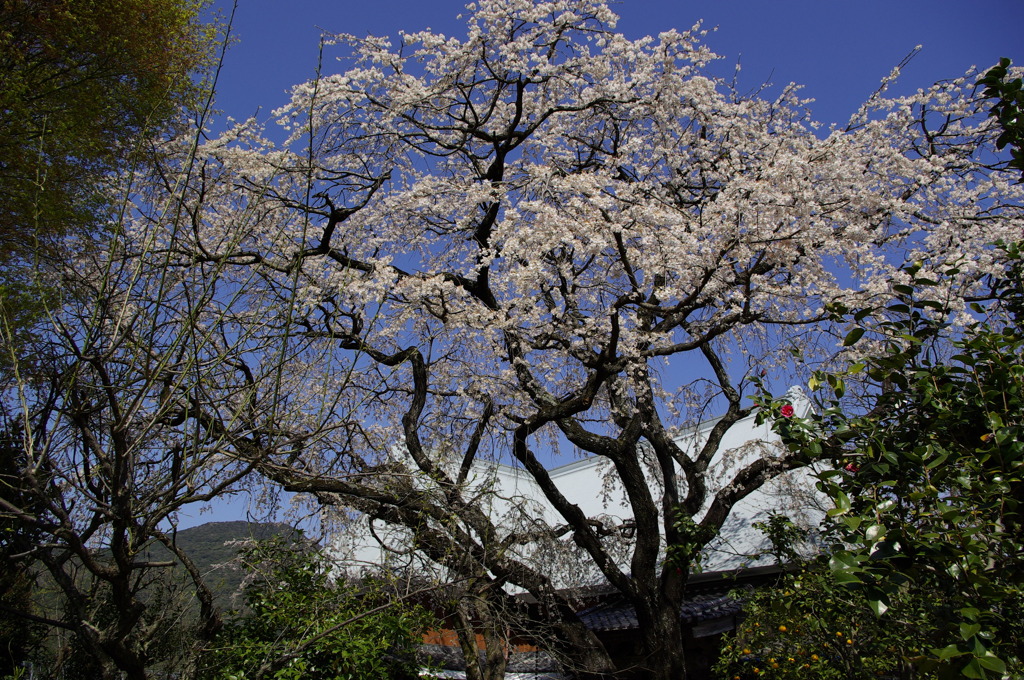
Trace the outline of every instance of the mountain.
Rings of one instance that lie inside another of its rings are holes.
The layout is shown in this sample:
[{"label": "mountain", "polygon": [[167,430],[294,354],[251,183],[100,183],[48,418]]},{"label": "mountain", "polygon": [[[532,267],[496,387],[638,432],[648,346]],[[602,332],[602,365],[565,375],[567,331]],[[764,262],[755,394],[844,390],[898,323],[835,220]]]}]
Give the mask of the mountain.
[{"label": "mountain", "polygon": [[[297,541],[300,535],[293,527],[283,523],[255,523],[244,521],[228,521],[224,522],[212,522],[176,532],[174,536],[175,544],[189,556],[203,575],[205,583],[215,595],[215,604],[223,612],[239,608],[242,602],[238,596],[245,573],[234,560],[246,541],[253,540],[264,540],[277,536],[293,536]],[[170,560],[169,552],[162,545],[158,544],[151,549],[149,559],[156,561]],[[187,578],[182,565],[175,565],[174,570],[183,578]]]}]

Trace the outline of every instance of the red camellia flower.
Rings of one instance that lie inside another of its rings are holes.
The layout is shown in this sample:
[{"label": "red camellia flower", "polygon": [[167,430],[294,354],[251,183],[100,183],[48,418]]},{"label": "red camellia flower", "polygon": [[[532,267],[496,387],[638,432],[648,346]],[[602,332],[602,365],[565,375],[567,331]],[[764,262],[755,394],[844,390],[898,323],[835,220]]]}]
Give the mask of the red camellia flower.
[{"label": "red camellia flower", "polygon": [[794,409],[792,405],[787,404],[782,406],[780,410],[781,415],[786,418],[791,418],[794,414]]}]

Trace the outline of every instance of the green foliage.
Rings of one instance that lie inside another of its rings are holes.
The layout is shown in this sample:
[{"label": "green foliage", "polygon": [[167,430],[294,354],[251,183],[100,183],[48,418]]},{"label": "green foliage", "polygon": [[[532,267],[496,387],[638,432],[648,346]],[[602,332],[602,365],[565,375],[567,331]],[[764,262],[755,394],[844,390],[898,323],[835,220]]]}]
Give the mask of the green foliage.
[{"label": "green foliage", "polygon": [[[906,269],[912,283],[895,287],[902,298],[887,309],[883,319],[871,326],[869,313],[836,310],[854,325],[845,344],[851,347],[869,337],[882,347],[840,373],[816,373],[810,384],[824,395],[825,408],[806,419],[788,419],[776,428],[790,447],[831,460],[834,468],[821,474],[819,486],[833,501],[828,530],[835,549],[828,561],[835,583],[858,595],[886,623],[907,620],[907,602],[931,601],[930,608],[916,626],[905,631],[904,646],[923,649],[917,668],[940,677],[1022,677],[1020,641],[1024,635],[1019,613],[1024,597],[1024,366],[1021,362],[1024,332],[1013,317],[1022,293],[1012,273],[1019,270],[1019,249],[1008,245],[1008,276],[992,283],[1001,304],[988,319],[953,337],[946,323],[939,282],[920,275],[920,265]],[[857,412],[842,399],[853,382],[875,386],[862,395],[869,406]]]},{"label": "green foliage", "polygon": [[0,648],[3,652],[0,656],[0,678],[6,677],[16,672],[19,665],[29,658],[31,652],[37,645],[42,633],[40,626],[29,623],[23,618],[18,616],[17,612],[33,612],[32,598],[34,585],[30,576],[25,571],[5,569],[0,578]]},{"label": "green foliage", "polygon": [[1019,169],[1024,175],[1024,89],[1021,78],[1007,79],[1012,61],[1007,58],[1001,58],[998,64],[987,72],[979,81],[979,85],[984,86],[983,96],[996,100],[990,115],[996,117],[1003,132],[997,139],[996,144],[998,150],[1010,145],[1012,158],[1008,167]]},{"label": "green foliage", "polygon": [[199,98],[201,74],[210,60],[214,31],[198,21],[204,0],[3,0],[0,4],[0,196],[0,265],[18,259],[31,262],[50,251],[53,241],[69,230],[95,230],[108,208],[100,188],[104,175],[126,167],[143,134],[155,134],[171,121],[180,105],[191,106]]},{"label": "green foliage", "polygon": [[[34,614],[33,596],[35,584],[28,556],[41,537],[39,532],[18,521],[7,512],[0,512],[0,647],[4,652],[0,657],[0,677],[13,673],[18,664],[25,661],[42,636],[41,626],[29,621],[20,614]],[[41,513],[42,508],[25,489],[18,473],[25,459],[22,443],[23,430],[17,424],[1,423],[0,428],[0,511],[12,507],[31,513]]]},{"label": "green foliage", "polygon": [[278,680],[365,680],[398,678],[410,673],[417,632],[430,621],[423,609],[394,600],[383,581],[366,580],[356,584],[331,579],[325,558],[307,545],[287,540],[276,539],[253,543],[242,552],[242,560],[250,574],[244,592],[248,612],[229,622],[205,657],[203,677],[212,679],[271,678]]},{"label": "green foliage", "polygon": [[0,335],[3,339],[3,349],[0,353],[0,379],[8,379],[15,371],[15,365],[22,379],[31,379],[39,374],[40,365],[47,365],[47,357],[27,349],[47,320],[47,310],[56,297],[53,291],[28,279],[35,275],[35,271],[16,271],[9,269],[0,274]]},{"label": "green foliage", "polygon": [[667,547],[667,559],[679,569],[684,570],[688,573],[701,573],[702,569],[703,549],[713,537],[707,528],[702,527],[680,508],[676,512],[673,522],[678,539]]},{"label": "green foliage", "polygon": [[773,588],[762,589],[748,597],[745,609],[747,617],[724,647],[716,669],[719,677],[746,680],[755,678],[805,680],[809,678],[844,680],[911,677],[912,669],[907,659],[920,655],[912,640],[923,618],[924,598],[902,595],[901,606],[907,618],[898,621],[877,619],[865,613],[859,594],[837,585],[822,563],[816,563],[795,574],[787,575]]},{"label": "green foliage", "polygon": [[753,526],[764,534],[769,541],[771,547],[767,552],[775,559],[775,563],[781,565],[797,563],[804,559],[799,546],[807,539],[807,531],[794,524],[790,518],[781,514],[772,514],[766,522],[756,522]]}]

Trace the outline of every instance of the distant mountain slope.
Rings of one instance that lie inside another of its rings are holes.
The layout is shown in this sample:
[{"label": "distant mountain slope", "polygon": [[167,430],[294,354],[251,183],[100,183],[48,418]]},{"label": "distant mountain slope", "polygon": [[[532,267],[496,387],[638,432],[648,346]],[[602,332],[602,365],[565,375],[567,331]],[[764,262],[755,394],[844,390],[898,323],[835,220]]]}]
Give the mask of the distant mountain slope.
[{"label": "distant mountain slope", "polygon": [[[204,576],[204,580],[215,596],[215,603],[222,613],[241,606],[241,601],[234,597],[238,592],[245,574],[234,561],[241,547],[241,543],[247,540],[264,540],[277,536],[298,536],[297,531],[291,526],[281,523],[253,523],[245,521],[230,521],[226,522],[213,522],[178,531],[175,536],[175,542],[194,562]],[[151,551],[151,560],[167,560],[169,556],[165,548],[158,544]],[[178,564],[174,569],[180,573],[182,578],[186,578],[183,568]]]}]

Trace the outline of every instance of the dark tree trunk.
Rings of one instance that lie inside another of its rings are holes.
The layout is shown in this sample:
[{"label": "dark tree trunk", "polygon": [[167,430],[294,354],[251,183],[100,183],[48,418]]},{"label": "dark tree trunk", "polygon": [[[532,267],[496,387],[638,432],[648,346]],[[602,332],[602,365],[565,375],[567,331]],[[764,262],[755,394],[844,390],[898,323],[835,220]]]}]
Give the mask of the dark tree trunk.
[{"label": "dark tree trunk", "polygon": [[646,680],[683,680],[687,678],[682,626],[677,613],[663,608],[648,628],[641,627],[642,647],[645,654],[644,669],[640,677]]}]

